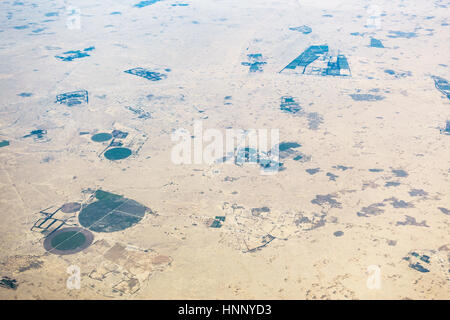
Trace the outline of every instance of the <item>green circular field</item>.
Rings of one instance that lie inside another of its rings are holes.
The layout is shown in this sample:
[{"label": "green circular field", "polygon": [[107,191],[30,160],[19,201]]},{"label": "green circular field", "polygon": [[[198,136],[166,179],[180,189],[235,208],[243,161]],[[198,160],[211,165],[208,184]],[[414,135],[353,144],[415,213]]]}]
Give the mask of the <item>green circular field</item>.
[{"label": "green circular field", "polygon": [[130,156],[132,152],[131,151],[130,149],[126,148],[114,148],[107,150],[104,154],[105,158],[109,159],[110,160],[121,160],[126,158]]},{"label": "green circular field", "polygon": [[79,247],[80,247],[86,242],[86,238],[84,234],[80,232],[76,231],[68,231],[57,234],[51,241],[51,244],[53,248],[64,251],[67,250],[74,250]]},{"label": "green circular field", "polygon": [[84,227],[96,232],[113,232],[129,228],[140,222],[145,215],[147,208],[144,206],[133,200],[121,197],[107,197],[105,198],[94,202],[83,208],[78,217],[80,224]]},{"label": "green circular field", "polygon": [[91,138],[92,141],[97,142],[102,142],[110,140],[112,137],[113,136],[109,133],[100,133],[93,135]]}]

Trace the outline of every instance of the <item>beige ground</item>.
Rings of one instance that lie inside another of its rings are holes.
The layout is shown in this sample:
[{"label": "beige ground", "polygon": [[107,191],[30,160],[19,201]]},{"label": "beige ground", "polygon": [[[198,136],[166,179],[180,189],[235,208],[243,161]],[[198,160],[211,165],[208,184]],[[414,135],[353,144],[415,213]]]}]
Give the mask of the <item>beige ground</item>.
[{"label": "beige ground", "polygon": [[[184,299],[450,299],[450,216],[438,208],[450,209],[450,137],[438,131],[450,116],[450,101],[435,89],[431,74],[449,79],[449,1],[332,1],[317,4],[313,1],[165,0],[140,9],[131,6],[140,1],[75,1],[82,14],[80,30],[66,28],[65,1],[24,0],[22,6],[9,1],[0,3],[0,91],[0,140],[9,140],[11,145],[0,148],[0,276],[17,279],[17,290],[0,287],[1,299],[83,299],[87,298]],[[303,146],[298,150],[312,158],[307,162],[284,160],[286,170],[264,177],[255,165],[175,165],[171,160],[171,132],[182,127],[191,130],[195,120],[202,120],[204,128],[280,129],[280,141],[296,141]],[[98,188],[132,198],[154,211],[132,228],[112,233],[94,233],[94,245],[79,254],[59,256],[45,252],[42,234],[29,231],[42,209],[87,199],[82,190]],[[322,44],[347,56],[352,73],[352,78],[326,77],[277,73],[310,45]],[[79,132],[107,132],[121,128],[139,141],[140,151],[124,161],[112,162],[97,155],[104,147]],[[306,112],[321,114],[323,121],[316,130],[309,128],[308,119],[280,111],[280,97],[293,95]],[[89,104],[71,107],[54,103],[57,94],[81,89],[89,90]],[[122,72],[138,66],[161,71],[169,67],[168,78],[154,83]],[[431,257],[427,274],[415,270],[403,259],[414,252]],[[66,51],[81,49],[95,45],[91,56],[66,63],[53,57]],[[249,73],[249,67],[241,65],[250,53],[261,53],[266,63],[262,72]],[[69,290],[66,286],[69,265],[81,267],[81,290]],[[381,288],[369,289],[367,267],[375,265],[381,269]],[[379,6],[379,28],[364,28],[370,14],[369,3]],[[355,101],[348,95],[359,92],[386,96],[382,101]],[[45,129],[49,132],[43,142],[22,137],[35,129]],[[375,203],[384,203],[378,215],[358,216],[358,212]],[[140,119],[126,108],[132,106],[151,112],[151,119]],[[246,253],[268,234],[276,238],[262,249]],[[417,32],[414,38],[389,38],[389,31]],[[222,229],[209,228],[210,218],[226,215]],[[385,49],[368,47],[372,36],[383,41]],[[309,25],[313,32],[306,35],[288,28]],[[398,79],[384,72],[388,69],[412,74]],[[251,208],[269,207],[271,211],[255,217]],[[317,195],[327,195],[328,202],[316,204]],[[396,177],[391,170],[405,170],[407,177]],[[225,105],[224,96],[232,96],[231,105]],[[412,197],[412,189],[427,192]],[[305,169],[320,168],[313,176]],[[31,97],[17,96],[23,92],[34,93]],[[385,183],[395,181],[400,185],[387,187]],[[49,12],[59,12],[59,16],[44,16]],[[327,172],[339,176],[333,182]],[[31,23],[27,29],[13,28]],[[190,6],[171,6],[186,2]],[[339,165],[352,168],[340,171]],[[370,172],[374,167],[385,171]],[[109,15],[118,10],[122,15]]]}]

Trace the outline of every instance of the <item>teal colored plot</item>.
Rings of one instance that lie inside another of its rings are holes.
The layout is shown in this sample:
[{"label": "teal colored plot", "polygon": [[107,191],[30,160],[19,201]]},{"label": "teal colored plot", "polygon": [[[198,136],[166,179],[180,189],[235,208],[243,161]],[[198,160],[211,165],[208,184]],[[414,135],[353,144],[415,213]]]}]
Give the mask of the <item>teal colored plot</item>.
[{"label": "teal colored plot", "polygon": [[104,142],[109,140],[112,139],[112,134],[108,133],[100,133],[93,135],[91,138],[92,141],[97,142]]}]

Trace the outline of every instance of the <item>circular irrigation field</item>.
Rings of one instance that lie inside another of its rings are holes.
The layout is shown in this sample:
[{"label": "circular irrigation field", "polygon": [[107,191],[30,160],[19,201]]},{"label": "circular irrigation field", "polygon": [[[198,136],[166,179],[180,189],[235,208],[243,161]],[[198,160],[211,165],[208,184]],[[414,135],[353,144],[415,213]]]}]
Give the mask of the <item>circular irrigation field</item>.
[{"label": "circular irrigation field", "polygon": [[66,228],[60,229],[54,232],[45,238],[44,243],[44,247],[48,252],[59,255],[63,255],[74,254],[79,252],[85,249],[91,245],[94,237],[92,233],[88,230],[82,228],[76,227],[70,227]]}]

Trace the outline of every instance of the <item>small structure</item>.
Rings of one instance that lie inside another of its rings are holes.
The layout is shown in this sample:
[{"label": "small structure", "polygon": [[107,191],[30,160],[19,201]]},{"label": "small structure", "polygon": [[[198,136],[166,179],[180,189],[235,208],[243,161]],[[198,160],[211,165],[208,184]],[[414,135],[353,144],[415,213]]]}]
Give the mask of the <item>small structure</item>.
[{"label": "small structure", "polygon": [[23,138],[34,137],[35,140],[39,140],[45,138],[43,137],[47,134],[47,130],[43,129],[36,129],[38,130],[33,130],[28,134],[24,136],[23,137]]},{"label": "small structure", "polygon": [[296,99],[290,96],[283,96],[282,98],[281,96],[280,110],[291,113],[295,114],[302,110],[301,106],[294,100]]},{"label": "small structure", "polygon": [[370,48],[371,47],[380,48],[384,48],[384,46],[380,40],[373,38],[371,38]]},{"label": "small structure", "polygon": [[144,217],[146,213],[151,213],[151,210],[143,205],[131,199],[126,198],[122,196],[101,190],[96,190],[92,195],[87,204],[81,211],[78,216],[78,218],[80,225],[94,232],[104,232],[106,233],[120,231],[133,226],[141,221]]},{"label": "small structure", "polygon": [[248,59],[251,62],[242,62],[241,65],[247,66],[251,67],[249,68],[249,72],[263,72],[262,65],[265,65],[266,63],[267,62],[263,61],[262,54],[258,53],[256,54],[249,54],[247,55]]},{"label": "small structure", "polygon": [[40,213],[44,215],[44,217],[37,220],[31,228],[31,231],[41,233],[47,236],[51,234],[61,228],[66,223],[65,219],[59,219],[59,218],[55,216],[60,210],[62,208],[58,208],[56,211],[52,212],[47,212],[48,208],[43,210],[42,210],[38,213]]},{"label": "small structure", "polygon": [[445,79],[441,77],[436,76],[432,76],[433,79],[435,84],[436,89],[437,89],[449,99],[450,99],[450,83]]},{"label": "small structure", "polygon": [[304,26],[294,27],[290,27],[289,30],[293,31],[297,31],[302,33],[304,34],[308,34],[312,32],[312,30],[309,26],[303,25]]},{"label": "small structure", "polygon": [[10,278],[6,276],[5,276],[0,279],[0,287],[9,289],[16,290],[18,286],[17,280]]},{"label": "small structure", "polygon": [[73,50],[65,52],[60,55],[55,56],[56,58],[67,62],[72,61],[76,59],[82,58],[90,56],[90,54],[88,52],[92,51],[96,48],[93,46],[80,50]]},{"label": "small structure", "polygon": [[225,219],[226,217],[224,216],[216,216],[211,225],[209,226],[212,228],[221,228],[223,223],[224,221],[225,223]]}]

